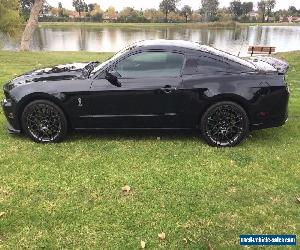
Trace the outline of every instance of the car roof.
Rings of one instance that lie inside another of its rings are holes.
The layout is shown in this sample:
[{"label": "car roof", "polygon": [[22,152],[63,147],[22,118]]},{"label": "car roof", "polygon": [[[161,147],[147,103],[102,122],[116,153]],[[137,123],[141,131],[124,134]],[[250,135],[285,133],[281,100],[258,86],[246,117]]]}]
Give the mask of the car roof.
[{"label": "car roof", "polygon": [[192,50],[195,50],[207,53],[208,54],[216,56],[221,57],[228,60],[250,68],[255,69],[255,66],[250,62],[246,60],[240,58],[231,54],[206,45],[203,45],[198,42],[187,41],[183,40],[173,40],[157,39],[155,40],[145,40],[137,42],[132,45],[131,44],[131,48],[140,47],[160,47],[158,46],[167,47],[174,47]]},{"label": "car roof", "polygon": [[169,40],[161,39],[157,39],[155,40],[145,40],[135,43],[136,46],[142,46],[146,47],[151,46],[162,46],[179,47],[184,48],[197,50],[201,50],[201,46],[202,46],[200,43],[196,42],[181,40]]}]

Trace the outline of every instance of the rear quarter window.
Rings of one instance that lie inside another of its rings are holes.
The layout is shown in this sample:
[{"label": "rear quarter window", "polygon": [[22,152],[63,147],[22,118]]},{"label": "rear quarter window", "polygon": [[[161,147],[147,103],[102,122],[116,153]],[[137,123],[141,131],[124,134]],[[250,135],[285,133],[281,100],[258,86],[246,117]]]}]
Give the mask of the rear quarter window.
[{"label": "rear quarter window", "polygon": [[183,72],[184,75],[203,74],[214,74],[220,72],[227,72],[229,67],[229,64],[225,62],[219,60],[204,56],[200,56],[198,57],[191,57],[187,58],[187,59]]}]

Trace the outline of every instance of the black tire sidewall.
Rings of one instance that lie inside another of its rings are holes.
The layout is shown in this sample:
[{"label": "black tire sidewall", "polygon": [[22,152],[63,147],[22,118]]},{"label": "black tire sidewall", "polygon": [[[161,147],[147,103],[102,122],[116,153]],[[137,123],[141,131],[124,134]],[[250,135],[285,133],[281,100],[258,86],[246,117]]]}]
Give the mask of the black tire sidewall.
[{"label": "black tire sidewall", "polygon": [[[245,110],[238,104],[234,102],[228,101],[221,101],[223,102],[218,102],[209,107],[203,115],[201,119],[200,127],[201,131],[201,134],[203,138],[210,146],[219,147],[230,147],[235,146],[242,142],[243,140],[247,135],[249,131],[249,119],[247,114]],[[235,109],[236,110],[242,115],[243,119],[243,130],[238,139],[233,142],[233,143],[226,145],[221,145],[217,143],[214,142],[207,134],[206,128],[207,122],[208,117],[218,108],[221,106],[226,106],[224,105],[228,106],[228,105]]]},{"label": "black tire sidewall", "polygon": [[[26,135],[30,137],[33,141],[41,143],[46,143],[59,142],[66,136],[67,132],[67,121],[66,117],[64,113],[60,107],[54,103],[50,101],[40,99],[42,100],[37,100],[33,101],[28,104],[27,104],[22,113],[21,120],[22,128]],[[40,104],[48,105],[56,109],[60,116],[61,124],[61,130],[59,134],[54,140],[48,141],[42,141],[35,138],[29,130],[27,124],[27,117],[28,111],[35,105],[37,105]]]}]

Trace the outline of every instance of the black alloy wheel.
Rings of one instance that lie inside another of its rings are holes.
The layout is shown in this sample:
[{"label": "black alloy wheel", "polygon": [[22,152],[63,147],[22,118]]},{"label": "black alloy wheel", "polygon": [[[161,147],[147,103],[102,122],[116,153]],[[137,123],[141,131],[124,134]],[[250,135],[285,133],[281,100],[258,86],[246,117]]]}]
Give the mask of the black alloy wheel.
[{"label": "black alloy wheel", "polygon": [[204,114],[201,120],[201,131],[202,135],[205,140],[209,145],[214,146],[223,147],[234,146],[238,144],[244,139],[247,134],[249,130],[249,120],[247,114],[243,108],[239,105],[233,102],[225,101],[223,102],[219,102],[211,106]]},{"label": "black alloy wheel", "polygon": [[49,142],[57,142],[63,139],[67,132],[67,121],[65,116],[62,110],[55,104],[49,101],[45,100],[37,100],[28,104],[25,108],[22,114],[22,123],[23,131],[31,138],[36,142],[48,143]]}]

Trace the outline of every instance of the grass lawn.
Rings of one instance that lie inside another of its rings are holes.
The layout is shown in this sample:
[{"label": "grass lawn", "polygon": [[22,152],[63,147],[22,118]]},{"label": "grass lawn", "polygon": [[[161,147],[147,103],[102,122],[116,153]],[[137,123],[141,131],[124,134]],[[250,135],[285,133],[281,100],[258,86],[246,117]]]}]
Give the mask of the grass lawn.
[{"label": "grass lawn", "polygon": [[[289,122],[283,127],[253,132],[239,147],[222,149],[209,147],[194,133],[170,132],[163,134],[158,132],[82,134],[78,133],[69,135],[66,141],[58,144],[37,144],[22,136],[10,136],[5,129],[5,118],[1,109],[0,119],[0,248],[7,249],[18,248],[139,249],[141,240],[145,240],[147,249],[239,249],[239,234],[296,234],[300,237],[299,212],[300,204],[297,200],[300,194],[300,52],[279,54],[292,64],[288,76],[291,89],[290,112]],[[102,60],[110,54],[79,52],[22,53],[0,51],[0,86],[16,75],[33,69],[55,64],[79,61]],[[127,184],[132,190],[127,194],[122,193],[121,187]],[[166,233],[166,240],[159,240],[158,235],[161,231]]]}]

